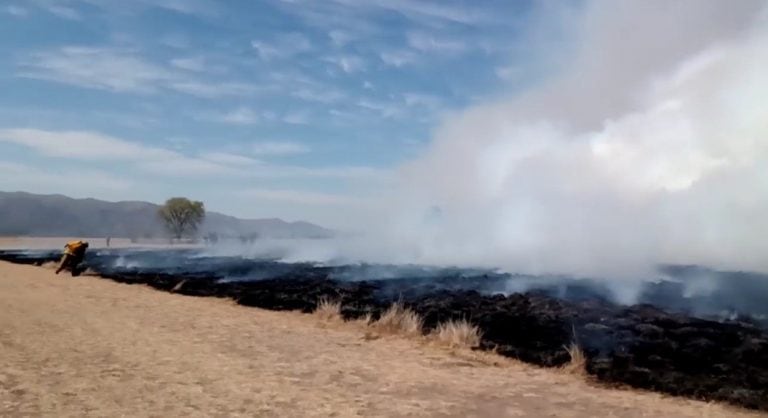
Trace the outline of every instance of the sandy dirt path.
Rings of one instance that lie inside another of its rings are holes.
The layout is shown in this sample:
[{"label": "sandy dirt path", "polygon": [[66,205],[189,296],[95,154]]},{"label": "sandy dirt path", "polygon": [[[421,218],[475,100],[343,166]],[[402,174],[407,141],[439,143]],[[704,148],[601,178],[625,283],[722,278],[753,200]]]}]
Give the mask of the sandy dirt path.
[{"label": "sandy dirt path", "polygon": [[523,416],[646,417],[758,416],[738,409],[652,394],[595,387],[576,377],[513,362],[493,366],[414,341],[395,338],[365,339],[363,330],[351,325],[327,325],[310,315],[273,312],[238,306],[229,301],[167,294],[144,287],[119,284],[93,277],[56,276],[49,269],[0,263],[0,416],[154,416],[158,417],[191,416]]}]

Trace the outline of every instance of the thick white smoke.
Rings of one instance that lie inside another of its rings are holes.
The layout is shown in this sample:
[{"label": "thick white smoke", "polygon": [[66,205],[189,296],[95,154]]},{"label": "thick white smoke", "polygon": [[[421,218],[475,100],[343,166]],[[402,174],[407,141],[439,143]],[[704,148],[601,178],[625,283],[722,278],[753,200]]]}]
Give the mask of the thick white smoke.
[{"label": "thick white smoke", "polygon": [[578,48],[574,58],[556,78],[511,99],[474,107],[449,119],[438,129],[426,154],[402,168],[398,190],[379,203],[370,236],[375,247],[355,245],[350,254],[388,254],[388,261],[462,265],[488,265],[526,273],[557,273],[616,277],[645,275],[659,263],[695,263],[718,268],[735,268],[768,271],[768,22],[765,1],[601,1],[590,3],[576,19]]}]

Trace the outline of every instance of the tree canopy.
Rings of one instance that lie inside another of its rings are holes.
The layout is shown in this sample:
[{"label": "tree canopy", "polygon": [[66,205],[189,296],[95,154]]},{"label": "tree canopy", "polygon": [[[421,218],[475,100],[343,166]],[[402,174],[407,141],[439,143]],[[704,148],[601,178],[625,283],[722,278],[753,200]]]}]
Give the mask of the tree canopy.
[{"label": "tree canopy", "polygon": [[205,216],[205,210],[203,202],[197,201],[192,201],[183,197],[175,197],[167,200],[158,210],[158,214],[161,219],[173,238],[180,239],[185,236],[190,236],[196,233]]}]

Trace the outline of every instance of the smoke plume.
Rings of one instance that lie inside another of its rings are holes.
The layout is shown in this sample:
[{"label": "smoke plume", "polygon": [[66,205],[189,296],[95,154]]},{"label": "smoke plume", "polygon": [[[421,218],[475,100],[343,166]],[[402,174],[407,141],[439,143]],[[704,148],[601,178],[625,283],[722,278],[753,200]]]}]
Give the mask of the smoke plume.
[{"label": "smoke plume", "polygon": [[563,23],[574,29],[574,53],[554,77],[514,97],[478,105],[447,119],[436,131],[427,152],[401,169],[396,190],[376,203],[365,246],[358,241],[343,252],[360,256],[376,254],[388,262],[494,266],[521,273],[555,273],[618,277],[644,277],[660,263],[689,263],[721,268],[768,271],[768,117],[768,18],[766,2],[745,0],[736,2],[684,0],[680,1],[595,1]]}]

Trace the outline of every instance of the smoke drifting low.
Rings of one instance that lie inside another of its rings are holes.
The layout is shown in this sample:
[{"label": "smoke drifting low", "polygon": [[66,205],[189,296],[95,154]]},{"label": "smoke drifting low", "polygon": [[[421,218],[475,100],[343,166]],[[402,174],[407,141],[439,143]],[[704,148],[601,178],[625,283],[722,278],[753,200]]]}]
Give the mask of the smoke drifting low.
[{"label": "smoke drifting low", "polygon": [[384,259],[378,261],[493,266],[521,273],[551,273],[619,277],[643,277],[661,263],[692,263],[718,268],[768,271],[768,136],[768,14],[765,1],[693,1],[591,2],[582,12],[564,23],[576,29],[576,55],[558,76],[508,100],[476,106],[448,119],[437,131],[426,154],[401,169],[397,190],[378,203],[367,237],[341,253]]}]

